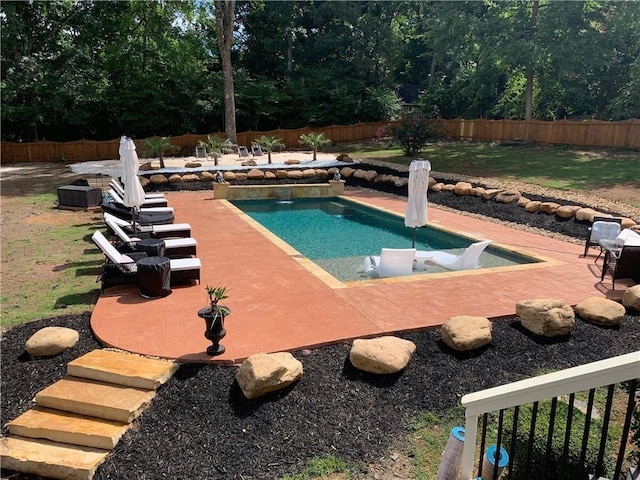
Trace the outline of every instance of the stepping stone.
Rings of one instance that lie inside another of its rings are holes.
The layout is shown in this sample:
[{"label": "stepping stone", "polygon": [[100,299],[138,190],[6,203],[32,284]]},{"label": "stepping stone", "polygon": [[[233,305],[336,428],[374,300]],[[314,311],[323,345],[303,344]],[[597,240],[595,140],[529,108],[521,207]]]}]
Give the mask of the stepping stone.
[{"label": "stepping stone", "polygon": [[100,349],[96,349],[68,363],[67,368],[67,373],[72,376],[125,386],[150,390],[155,390],[172,376],[178,368],[178,364],[172,361],[148,358],[138,355]]},{"label": "stepping stone", "polygon": [[113,449],[130,425],[125,423],[83,416],[58,410],[52,410],[36,407],[27,411],[14,420],[7,424],[10,433],[21,437],[40,438],[56,442],[108,450]]},{"label": "stepping stone", "polygon": [[97,468],[105,459],[109,452],[104,450],[58,443],[45,440],[26,439],[19,437],[5,437],[0,440],[0,460],[2,468],[44,477],[71,480],[88,480],[92,479]]},{"label": "stepping stone", "polygon": [[129,423],[143,412],[149,405],[156,392],[152,390],[144,390],[110,384],[75,377],[67,376],[36,394],[36,402],[38,406],[61,410],[73,413],[126,423]]}]

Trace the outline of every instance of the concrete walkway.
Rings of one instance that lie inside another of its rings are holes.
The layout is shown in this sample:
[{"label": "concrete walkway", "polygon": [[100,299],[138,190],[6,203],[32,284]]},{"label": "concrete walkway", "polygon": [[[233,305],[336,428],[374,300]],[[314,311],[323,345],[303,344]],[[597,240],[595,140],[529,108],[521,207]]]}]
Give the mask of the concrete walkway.
[{"label": "concrete walkway", "polygon": [[[573,305],[590,296],[620,297],[625,287],[623,282],[616,283],[616,292],[610,291],[611,280],[600,281],[600,264],[594,263],[594,257],[581,258],[582,246],[431,207],[429,211],[430,223],[473,237],[492,240],[496,244],[548,259],[546,263],[500,268],[341,283],[263,229],[258,228],[226,201],[213,199],[213,191],[166,193],[169,204],[175,208],[175,222],[190,222],[203,267],[201,284],[175,288],[168,297],[150,300],[141,298],[135,285],[114,287],[105,291],[96,304],[91,320],[94,333],[104,344],[132,352],[190,362],[237,363],[255,353],[303,349],[353,339],[438,326],[453,315],[473,315],[497,318],[514,315],[517,301],[535,298],[554,298]],[[205,323],[196,313],[208,304],[205,285],[227,285],[230,297],[224,302],[233,311],[226,321],[225,353],[214,358],[204,352],[210,343],[204,337]],[[404,212],[405,202],[369,191],[348,188],[348,197],[400,214]]]}]

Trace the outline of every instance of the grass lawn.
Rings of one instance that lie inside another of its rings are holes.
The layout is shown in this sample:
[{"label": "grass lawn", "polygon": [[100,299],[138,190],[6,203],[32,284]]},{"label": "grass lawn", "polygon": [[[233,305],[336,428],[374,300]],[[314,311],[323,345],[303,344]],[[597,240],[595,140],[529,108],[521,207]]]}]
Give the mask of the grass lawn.
[{"label": "grass lawn", "polygon": [[[468,143],[456,142],[432,144],[424,147],[419,156],[429,160],[434,171],[482,177],[494,177],[506,180],[516,180],[564,190],[587,190],[623,184],[640,189],[640,152],[632,150],[594,149],[581,149],[563,146],[503,146],[487,143]],[[340,145],[332,148],[349,154],[357,158],[370,158],[400,164],[409,164],[413,158],[404,156],[401,149],[376,142],[345,145]],[[635,206],[640,206],[640,201]]]}]

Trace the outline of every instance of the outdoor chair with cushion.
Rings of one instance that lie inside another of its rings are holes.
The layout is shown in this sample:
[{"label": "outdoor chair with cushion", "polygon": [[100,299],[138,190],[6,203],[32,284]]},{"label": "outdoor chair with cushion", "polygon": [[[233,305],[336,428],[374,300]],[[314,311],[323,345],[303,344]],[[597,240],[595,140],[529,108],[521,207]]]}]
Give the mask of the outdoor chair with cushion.
[{"label": "outdoor chair with cushion", "polygon": [[463,270],[479,268],[479,259],[481,254],[491,242],[489,239],[471,244],[461,255],[457,255],[442,251],[421,251],[417,252],[415,257],[418,265],[425,262],[434,264],[450,270]]},{"label": "outdoor chair with cushion", "polygon": [[602,254],[602,248],[598,242],[602,240],[614,240],[619,233],[621,228],[621,218],[601,217],[594,217],[592,226],[588,228],[585,243],[585,248],[582,257],[586,256],[590,247],[598,247],[600,250],[596,258],[596,262]]},{"label": "outdoor chair with cushion", "polygon": [[[170,258],[174,258],[196,256],[197,241],[193,238],[185,238],[163,239],[165,248],[166,256]],[[133,251],[137,250],[136,246],[139,241],[150,237],[144,233],[136,234],[131,238],[115,221],[110,218],[105,218],[106,224],[120,240],[125,250]]]},{"label": "outdoor chair with cushion", "polygon": [[640,234],[628,228],[626,228],[620,232],[614,240],[614,244],[619,247],[626,246],[624,245],[631,246],[640,246]]},{"label": "outdoor chair with cushion", "polygon": [[[147,226],[153,225],[172,224],[174,221],[174,216],[172,211],[149,211],[145,209],[144,210],[135,212],[135,222],[140,225]],[[101,206],[103,211],[121,219],[131,222],[133,214],[132,209],[121,204],[104,201]]]},{"label": "outdoor chair with cushion", "polygon": [[261,147],[258,145],[254,144],[251,146],[252,154],[255,157],[264,155],[263,154]]},{"label": "outdoor chair with cushion", "polygon": [[187,223],[177,223],[162,225],[141,225],[137,223],[133,225],[130,220],[125,220],[104,211],[103,216],[106,222],[107,219],[115,223],[128,233],[132,233],[137,235],[142,234],[148,235],[154,238],[168,239],[169,238],[186,238],[191,236],[191,225]]},{"label": "outdoor chair with cushion", "polygon": [[[105,255],[106,261],[105,268],[113,267],[122,273],[135,281],[137,274],[137,268],[136,261],[148,256],[142,252],[138,252],[131,254],[121,254],[108,240],[100,231],[96,231],[92,236],[92,240]],[[199,284],[200,280],[201,262],[199,258],[170,259],[171,282],[176,282],[196,280]]]},{"label": "outdoor chair with cushion", "polygon": [[366,257],[363,269],[366,273],[374,272],[379,277],[391,277],[408,275],[412,274],[416,248],[404,249],[381,248],[380,256],[374,256]]},{"label": "outdoor chair with cushion", "polygon": [[[168,203],[166,199],[162,198],[154,198],[150,199],[146,199],[142,205],[140,209],[159,208],[163,208],[172,209],[169,211],[173,211],[172,207],[168,207]],[[108,196],[116,203],[124,204],[124,196],[122,196],[111,187],[108,192]]]},{"label": "outdoor chair with cushion", "polygon": [[[112,178],[109,183],[109,186],[112,188],[122,197],[125,195],[124,186],[119,182],[116,179]],[[164,194],[160,193],[145,193],[145,199],[165,199]]]},{"label": "outdoor chair with cushion", "polygon": [[640,246],[630,245],[625,245],[617,251],[611,250],[607,250],[604,258],[604,262],[602,270],[601,281],[603,281],[606,274],[610,274],[612,278],[612,289],[615,290],[615,280],[631,278],[635,283],[640,283]]},{"label": "outdoor chair with cushion", "polygon": [[247,147],[245,146],[238,146],[238,153],[240,158],[247,157],[249,157],[249,153]]}]

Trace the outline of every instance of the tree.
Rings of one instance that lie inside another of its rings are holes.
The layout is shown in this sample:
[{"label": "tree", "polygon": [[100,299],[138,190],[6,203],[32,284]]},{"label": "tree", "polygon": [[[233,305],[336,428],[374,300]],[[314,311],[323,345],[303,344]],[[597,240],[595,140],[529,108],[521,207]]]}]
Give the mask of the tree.
[{"label": "tree", "polygon": [[233,44],[235,0],[215,0],[216,35],[218,48],[222,65],[224,89],[225,131],[228,138],[232,143],[237,144],[235,95],[232,60],[231,56]]},{"label": "tree", "polygon": [[271,136],[264,136],[264,135],[254,140],[259,146],[267,152],[268,158],[268,163],[271,164],[271,155],[272,151],[281,149],[286,146],[281,142],[282,139]]},{"label": "tree", "polygon": [[323,132],[321,133],[311,132],[308,134],[302,134],[300,137],[300,143],[308,146],[313,149],[313,161],[316,161],[317,151],[325,146],[331,144],[331,140],[327,138]]},{"label": "tree", "polygon": [[201,141],[200,140],[199,144],[207,149],[207,154],[213,157],[215,166],[219,165],[218,164],[218,158],[224,154],[229,153],[233,151],[233,146],[231,142],[228,138],[222,138],[216,135],[207,135],[207,142]]},{"label": "tree", "polygon": [[176,145],[171,144],[170,137],[155,137],[150,139],[146,140],[146,148],[145,155],[148,157],[159,157],[160,167],[165,168],[164,158],[164,154],[170,152],[174,153],[181,149]]}]

